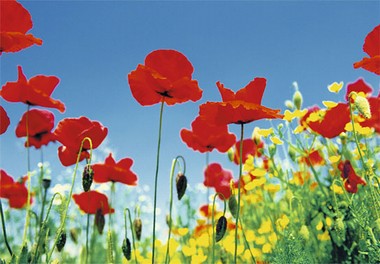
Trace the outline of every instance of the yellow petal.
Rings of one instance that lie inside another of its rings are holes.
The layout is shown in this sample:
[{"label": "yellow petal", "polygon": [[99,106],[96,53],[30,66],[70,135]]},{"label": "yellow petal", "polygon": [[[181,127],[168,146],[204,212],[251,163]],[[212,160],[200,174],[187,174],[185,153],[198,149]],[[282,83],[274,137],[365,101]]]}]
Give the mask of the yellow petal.
[{"label": "yellow petal", "polygon": [[338,103],[331,101],[324,101],[322,102],[325,107],[329,109],[334,107],[338,105]]},{"label": "yellow petal", "polygon": [[257,168],[255,169],[254,170],[250,172],[250,174],[257,177],[261,177],[265,175],[265,174],[268,172],[264,169]]},{"label": "yellow petal", "polygon": [[338,93],[343,87],[344,83],[342,81],[339,83],[335,82],[329,85],[328,88],[329,91],[334,93]]},{"label": "yellow petal", "polygon": [[304,131],[306,129],[301,125],[300,125],[296,127],[293,131],[294,134],[298,134]]},{"label": "yellow petal", "polygon": [[271,137],[270,139],[274,144],[278,145],[282,145],[283,143],[283,141],[277,137],[275,136]]},{"label": "yellow petal", "polygon": [[329,160],[331,163],[335,163],[338,162],[341,158],[341,156],[339,155],[335,155],[337,156],[331,156],[330,155]]},{"label": "yellow petal", "polygon": [[273,128],[268,128],[270,129],[258,129],[257,133],[261,135],[262,136],[266,137],[272,134],[273,132]]}]

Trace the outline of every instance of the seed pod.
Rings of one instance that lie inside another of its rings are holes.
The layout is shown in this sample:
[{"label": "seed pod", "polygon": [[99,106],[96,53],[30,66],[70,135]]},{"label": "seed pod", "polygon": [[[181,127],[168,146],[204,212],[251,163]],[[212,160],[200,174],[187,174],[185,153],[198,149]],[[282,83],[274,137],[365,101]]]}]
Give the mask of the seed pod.
[{"label": "seed pod", "polygon": [[100,234],[104,233],[103,232],[103,231],[105,224],[105,218],[102,212],[102,209],[98,209],[96,212],[95,217],[95,225],[97,228]]},{"label": "seed pod", "polygon": [[187,186],[187,179],[185,175],[179,172],[176,178],[176,185],[178,200],[182,200],[181,199],[185,193]]},{"label": "seed pod", "polygon": [[227,220],[225,216],[221,216],[218,220],[216,227],[216,233],[215,240],[216,242],[220,241],[223,237],[226,231],[227,225]]},{"label": "seed pod", "polygon": [[127,260],[130,260],[131,258],[131,244],[129,239],[127,238],[126,237],[123,241],[122,246],[122,250],[123,254]]},{"label": "seed pod", "polygon": [[65,245],[66,241],[66,232],[63,230],[60,234],[58,239],[56,243],[56,246],[59,252],[61,252],[61,251]]},{"label": "seed pod", "polygon": [[228,207],[233,217],[236,218],[238,205],[237,206],[237,202],[235,196],[236,195],[231,195],[228,201]]},{"label": "seed pod", "polygon": [[83,172],[82,177],[82,185],[85,192],[89,191],[93,181],[93,177],[94,173],[91,167],[91,165],[86,165]]},{"label": "seed pod", "polygon": [[134,218],[133,225],[137,240],[140,241],[141,237],[142,229],[142,222],[140,218],[136,218],[135,220]]}]

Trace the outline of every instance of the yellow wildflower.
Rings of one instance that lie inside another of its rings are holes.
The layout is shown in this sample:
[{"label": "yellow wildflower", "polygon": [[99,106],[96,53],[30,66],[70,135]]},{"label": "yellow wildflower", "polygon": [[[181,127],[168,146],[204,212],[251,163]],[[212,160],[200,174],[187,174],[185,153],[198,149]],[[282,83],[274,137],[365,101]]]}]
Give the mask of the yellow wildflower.
[{"label": "yellow wildflower", "polygon": [[322,101],[323,105],[327,108],[329,109],[334,107],[338,105],[338,103],[331,101]]},{"label": "yellow wildflower", "polygon": [[328,85],[328,89],[330,92],[337,93],[343,88],[344,83],[342,81],[338,83],[337,82],[331,83],[333,84]]},{"label": "yellow wildflower", "polygon": [[272,136],[271,138],[270,136],[270,139],[274,144],[278,145],[282,145],[283,143],[283,141],[276,136]]}]

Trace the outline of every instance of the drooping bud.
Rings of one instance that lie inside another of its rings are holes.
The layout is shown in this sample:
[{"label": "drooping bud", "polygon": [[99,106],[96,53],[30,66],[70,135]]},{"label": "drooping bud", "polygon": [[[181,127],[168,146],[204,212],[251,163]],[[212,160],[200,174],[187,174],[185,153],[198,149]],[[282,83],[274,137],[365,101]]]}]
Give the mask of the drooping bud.
[{"label": "drooping bud", "polygon": [[135,220],[134,218],[133,225],[137,240],[139,241],[141,239],[142,227],[142,220],[140,218],[136,218]]},{"label": "drooping bud", "polygon": [[82,185],[85,192],[89,191],[93,181],[93,177],[94,173],[92,169],[91,165],[86,165],[84,168],[84,170],[82,176]]},{"label": "drooping bud", "polygon": [[103,232],[103,231],[105,224],[105,218],[103,214],[102,209],[98,209],[96,212],[95,217],[95,225],[97,228],[100,234],[104,233]]},{"label": "drooping bud", "polygon": [[65,245],[66,241],[66,233],[64,229],[60,234],[56,243],[56,244],[57,249],[60,253],[61,251]]},{"label": "drooping bud", "polygon": [[221,216],[218,220],[216,227],[216,231],[215,240],[217,242],[221,240],[223,238],[227,228],[227,220],[225,216]]},{"label": "drooping bud", "polygon": [[177,192],[178,200],[182,200],[181,199],[185,193],[187,186],[187,179],[185,175],[181,173],[178,173],[176,179],[176,188]]},{"label": "drooping bud", "polygon": [[122,250],[123,254],[127,260],[130,260],[131,258],[131,244],[129,239],[127,238],[126,237],[123,241],[122,246]]},{"label": "drooping bud", "polygon": [[229,199],[228,202],[228,207],[230,211],[232,216],[235,218],[236,218],[238,205],[234,194],[232,194]]},{"label": "drooping bud", "polygon": [[366,119],[370,119],[371,118],[371,114],[370,105],[367,99],[368,98],[362,97],[364,96],[357,95],[354,100],[354,104],[359,113]]}]

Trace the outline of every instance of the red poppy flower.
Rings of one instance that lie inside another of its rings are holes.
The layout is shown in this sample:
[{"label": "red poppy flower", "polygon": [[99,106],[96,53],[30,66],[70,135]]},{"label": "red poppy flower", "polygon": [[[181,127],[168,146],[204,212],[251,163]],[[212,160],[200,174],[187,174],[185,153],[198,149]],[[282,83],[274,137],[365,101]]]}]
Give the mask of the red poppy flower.
[{"label": "red poppy flower", "polygon": [[[243,157],[242,163],[243,163],[248,159],[249,155],[251,155],[255,157],[261,157],[264,146],[264,142],[259,140],[255,140],[251,138],[249,138],[243,140],[243,144],[242,159]],[[237,141],[234,146],[233,156],[233,160],[235,164],[239,165],[240,155],[240,141]]]},{"label": "red poppy flower", "polygon": [[[28,191],[25,185],[25,180],[26,182],[27,177],[23,177],[20,182],[17,181],[15,182],[12,177],[7,174],[4,170],[0,170],[0,197],[8,199],[10,208],[22,208],[27,204],[28,196]],[[32,196],[30,199],[30,203],[32,203]]]},{"label": "red poppy flower", "polygon": [[[16,137],[26,137],[27,135],[26,126],[27,122],[26,120],[28,119],[29,146],[33,146],[38,149],[43,145],[47,145],[50,142],[55,142],[55,135],[51,131],[54,127],[54,115],[51,111],[37,109],[33,109],[25,113],[24,113],[16,128]],[[27,146],[27,143],[24,144]]]},{"label": "red poppy flower", "polygon": [[354,63],[354,68],[360,68],[360,67],[364,69],[372,72],[376,74],[380,75],[380,25],[378,25],[366,36],[365,41],[363,47],[363,51],[369,55],[369,59],[368,57],[364,57],[361,61]]},{"label": "red poppy flower", "polygon": [[372,87],[361,78],[359,78],[359,79],[352,83],[347,84],[347,88],[345,98],[347,102],[349,100],[349,96],[351,92],[355,92],[358,93],[362,92],[366,95],[371,95],[373,90]]},{"label": "red poppy flower", "polygon": [[147,55],[144,65],[139,64],[136,70],[132,71],[128,76],[128,80],[133,97],[143,106],[147,106],[162,102],[162,100],[169,105],[173,105],[177,103],[182,103],[190,100],[195,101],[199,100],[202,95],[202,90],[199,88],[196,80],[192,80],[193,66],[183,54],[174,50],[156,50]]},{"label": "red poppy flower", "polygon": [[0,135],[6,132],[7,129],[10,124],[10,120],[5,110],[1,105],[0,107]]},{"label": "red poppy flower", "polygon": [[100,183],[104,183],[109,181],[114,182],[118,182],[133,186],[137,185],[137,175],[131,171],[131,167],[133,163],[133,160],[129,158],[122,159],[116,163],[111,153],[110,153],[103,164],[95,164],[91,166],[94,172],[94,181]]},{"label": "red poppy flower", "polygon": [[12,102],[22,102],[29,105],[36,105],[49,108],[56,108],[61,112],[65,112],[65,105],[61,101],[55,100],[50,97],[55,88],[58,84],[60,80],[54,76],[50,76],[38,75],[27,80],[25,75],[23,74],[22,67],[18,65],[18,80],[15,82],[8,82],[4,85],[0,91],[0,95],[7,101]]},{"label": "red poppy flower", "polygon": [[319,165],[323,165],[325,160],[324,159],[321,155],[321,153],[317,150],[315,150],[313,149],[304,154],[300,159],[300,162],[305,164],[308,166],[314,165],[313,166]]},{"label": "red poppy flower", "polygon": [[2,52],[16,52],[31,46],[35,44],[42,45],[42,40],[33,36],[32,34],[26,34],[33,26],[30,13],[19,3],[15,1],[9,0],[11,1],[0,1],[0,19],[1,23],[0,42],[0,56]]},{"label": "red poppy flower", "polygon": [[319,107],[315,106],[309,109],[308,108],[308,112],[300,121],[301,124],[308,127],[315,132],[327,138],[332,138],[337,136],[341,133],[345,131],[345,125],[350,121],[350,117],[349,108],[347,104],[343,103],[336,104],[336,106],[325,111],[324,115],[321,119],[316,121],[312,121],[308,120],[311,114],[320,111]]},{"label": "red poppy flower", "polygon": [[231,195],[230,182],[233,178],[232,172],[228,170],[224,170],[220,164],[216,163],[212,163],[207,167],[204,173],[205,177],[204,181],[204,185],[207,187],[214,187],[216,192],[221,193],[223,194],[225,199],[229,199]]},{"label": "red poppy flower", "polygon": [[361,122],[360,121],[361,126],[366,127],[373,127],[377,133],[380,133],[380,92],[378,96],[379,97],[372,97],[368,98],[369,106],[370,104],[371,114],[371,118],[368,119]]},{"label": "red poppy flower", "polygon": [[221,94],[222,102],[208,102],[200,106],[200,115],[204,116],[213,123],[220,125],[236,123],[234,124],[242,124],[249,123],[253,121],[266,118],[270,119],[277,118],[282,118],[283,116],[279,114],[280,110],[276,110],[265,107],[261,105],[262,98],[266,84],[266,78],[256,78],[247,85],[247,86],[235,93],[231,90],[224,87],[224,85],[217,81],[217,86]]},{"label": "red poppy flower", "polygon": [[373,127],[377,133],[380,133],[380,92],[377,97],[371,97],[373,91],[372,87],[368,84],[362,79],[360,78],[355,82],[347,85],[346,100],[348,100],[348,97],[351,92],[355,92],[358,93],[363,92],[366,96],[370,106],[371,112],[371,118],[365,120],[361,122],[360,121],[361,126],[366,127]]},{"label": "red poppy flower", "polygon": [[[94,149],[98,147],[102,142],[108,133],[108,129],[100,123],[96,121],[90,121],[87,117],[83,117],[77,118],[66,118],[62,120],[58,123],[57,127],[54,132],[57,141],[58,141],[64,145],[60,146],[58,150],[59,159],[64,166],[68,166],[72,165],[76,163],[78,153],[79,153],[82,142],[84,138],[89,137],[92,141],[92,148]],[[83,148],[79,162],[86,158],[89,158],[88,150],[90,149],[90,145],[88,141],[84,141]]]},{"label": "red poppy flower", "polygon": [[351,193],[356,193],[358,190],[357,184],[367,185],[366,184],[365,180],[357,175],[349,160],[344,161],[346,162],[341,161],[337,168],[341,171],[341,176],[344,181],[344,184],[347,191]]},{"label": "red poppy flower", "polygon": [[115,210],[109,206],[108,200],[107,196],[101,193],[94,190],[89,190],[91,191],[81,193],[79,194],[75,194],[74,193],[73,198],[75,202],[79,207],[82,211],[88,214],[96,214],[99,209],[103,215],[111,213],[114,213]]},{"label": "red poppy flower", "polygon": [[182,141],[186,143],[188,147],[193,149],[202,153],[206,152],[210,152],[216,148],[220,152],[224,153],[233,145],[236,139],[235,135],[229,133],[227,125],[214,125],[206,120],[199,116],[191,124],[193,130],[182,129],[180,133]]}]

